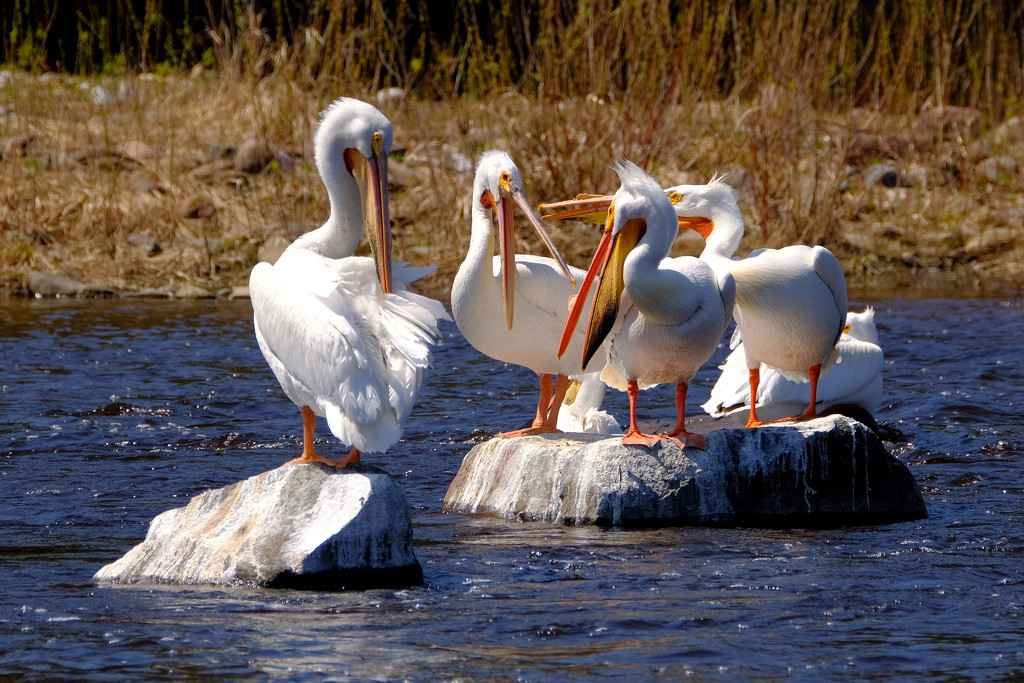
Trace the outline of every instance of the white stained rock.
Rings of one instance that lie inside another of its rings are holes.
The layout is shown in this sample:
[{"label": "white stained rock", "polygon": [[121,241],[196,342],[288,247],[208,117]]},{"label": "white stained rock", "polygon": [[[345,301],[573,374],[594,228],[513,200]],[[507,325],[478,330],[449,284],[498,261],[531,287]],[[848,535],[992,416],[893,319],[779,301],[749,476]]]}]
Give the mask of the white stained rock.
[{"label": "white stained rock", "polygon": [[145,540],[119,560],[102,568],[94,577],[96,581],[123,583],[229,584],[320,589],[361,588],[421,584],[423,572],[412,550],[412,529],[408,502],[400,486],[386,473],[374,467],[356,465],[341,469],[319,464],[285,466],[195,497],[186,507],[165,511],[152,521]]},{"label": "white stained rock", "polygon": [[651,449],[622,445],[620,439],[588,434],[566,434],[489,440],[468,453],[443,502],[448,512],[490,513],[511,519],[606,525],[725,524],[776,527],[816,527],[901,521],[927,517],[923,499],[911,472],[885,449],[879,438],[863,424],[844,416],[835,415],[808,422],[772,425],[755,429],[707,429],[708,419],[694,421],[688,428],[705,433],[708,449],[681,449],[666,440]]}]

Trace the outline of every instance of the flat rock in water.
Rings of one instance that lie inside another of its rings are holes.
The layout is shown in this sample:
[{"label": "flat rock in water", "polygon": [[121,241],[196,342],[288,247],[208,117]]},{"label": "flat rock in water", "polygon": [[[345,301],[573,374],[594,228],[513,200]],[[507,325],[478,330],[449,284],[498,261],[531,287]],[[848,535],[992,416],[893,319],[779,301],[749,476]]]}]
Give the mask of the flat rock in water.
[{"label": "flat rock in water", "polygon": [[27,289],[34,295],[38,297],[62,297],[66,296],[83,297],[102,297],[115,295],[113,291],[87,285],[67,277],[45,272],[34,271],[29,273],[27,280]]},{"label": "flat rock in water", "polygon": [[634,526],[710,524],[773,527],[823,527],[903,521],[927,517],[923,498],[909,469],[887,451],[877,435],[861,423],[839,414],[807,422],[771,425],[756,429],[701,429],[709,423],[699,419],[687,426],[706,435],[707,449],[680,448],[665,440],[652,448],[622,445],[620,439],[588,434],[565,434],[490,440],[471,449],[446,494],[443,508],[451,512],[492,513],[509,519],[542,520],[562,523]]},{"label": "flat rock in water", "polygon": [[229,486],[197,495],[187,506],[162,513],[152,521],[145,540],[120,559],[97,572],[93,579],[103,582],[240,585],[327,590],[415,585],[422,582],[422,570],[413,552],[411,519],[408,502],[400,486],[384,471],[361,464],[341,469],[319,464],[283,466]]},{"label": "flat rock in water", "polygon": [[191,299],[214,298],[216,293],[189,283],[183,284],[174,291],[174,297],[182,299]]},{"label": "flat rock in water", "polygon": [[34,271],[29,274],[28,283],[28,289],[35,294],[46,296],[74,296],[84,293],[87,289],[86,285],[70,278],[50,273]]}]

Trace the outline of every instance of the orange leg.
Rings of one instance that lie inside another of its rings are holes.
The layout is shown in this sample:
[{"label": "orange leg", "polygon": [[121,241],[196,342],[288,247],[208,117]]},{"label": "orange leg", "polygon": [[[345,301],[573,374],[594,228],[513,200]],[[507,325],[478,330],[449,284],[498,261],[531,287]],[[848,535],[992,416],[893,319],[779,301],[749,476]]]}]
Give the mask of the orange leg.
[{"label": "orange leg", "polygon": [[695,433],[689,432],[685,429],[685,408],[688,385],[684,382],[679,382],[676,386],[676,403],[677,413],[675,430],[663,436],[674,440],[681,449],[688,445],[694,448],[702,449],[706,449],[706,441],[703,435]]},{"label": "orange leg", "polygon": [[315,452],[313,444],[316,416],[311,409],[306,406],[301,406],[301,412],[303,423],[303,450],[302,455],[284,464],[306,464],[314,462],[319,462],[337,467],[342,467],[360,462],[359,451],[355,447],[344,460],[336,461],[325,459]]},{"label": "orange leg", "polygon": [[553,384],[551,375],[544,374],[540,376],[540,393],[535,420],[529,427],[497,434],[498,438],[507,438],[548,433],[562,433],[557,427],[557,417],[570,382],[565,374],[557,374]]},{"label": "orange leg", "polygon": [[756,411],[757,393],[759,382],[759,368],[749,370],[750,400],[750,414],[746,428],[751,428],[758,427],[764,424],[757,417]]},{"label": "orange leg", "polygon": [[649,447],[653,446],[660,440],[659,436],[642,433],[637,426],[636,415],[636,404],[639,391],[638,384],[635,380],[627,380],[627,395],[629,399],[630,409],[630,424],[626,433],[622,436],[621,440],[622,444],[643,445]]},{"label": "orange leg", "polygon": [[779,422],[792,421],[804,421],[814,419],[818,417],[816,410],[816,394],[817,384],[820,378],[821,364],[809,367],[810,387],[810,399],[808,408],[804,413],[779,420]]},{"label": "orange leg", "polygon": [[554,392],[548,410],[546,424],[552,428],[556,432],[561,432],[557,428],[557,419],[563,402],[569,386],[570,382],[567,376],[563,374],[557,374],[554,383]]}]

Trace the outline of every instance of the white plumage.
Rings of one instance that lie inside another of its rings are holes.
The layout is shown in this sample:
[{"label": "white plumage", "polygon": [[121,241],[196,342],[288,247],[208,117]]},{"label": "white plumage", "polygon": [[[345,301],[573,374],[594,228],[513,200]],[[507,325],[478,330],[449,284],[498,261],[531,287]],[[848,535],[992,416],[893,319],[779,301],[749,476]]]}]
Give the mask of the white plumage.
[{"label": "white plumage", "polygon": [[[666,190],[681,225],[696,230],[705,237],[706,245],[700,257],[720,276],[728,272],[735,278],[736,298],[733,314],[743,344],[751,394],[757,394],[761,364],[772,367],[790,380],[811,382],[808,410],[793,418],[804,419],[816,416],[816,391],[820,373],[841,360],[835,347],[844,328],[847,310],[847,292],[844,274],[836,258],[824,247],[799,245],[755,251],[745,259],[732,259],[744,232],[742,215],[730,188],[719,178],[704,185],[681,185]],[[747,426],[761,425],[754,405]]]},{"label": "white plumage", "polygon": [[[836,258],[826,248],[795,245],[776,250],[766,249],[756,251],[744,259],[733,259],[744,232],[742,215],[731,189],[719,178],[704,185],[680,185],[665,190],[674,208],[679,226],[692,229],[705,236],[706,246],[700,258],[712,268],[720,280],[727,274],[735,279],[735,303],[732,313],[737,325],[737,334],[744,340],[744,354],[751,393],[757,393],[761,365],[770,366],[789,379],[810,382],[809,403],[806,412],[786,419],[808,419],[816,416],[816,391],[820,373],[841,360],[836,345],[845,323],[847,300],[845,276]],[[559,210],[545,219],[574,217],[587,222],[599,220],[611,202],[611,197],[600,195],[580,195],[574,200],[540,205],[544,208]],[[760,425],[754,405],[747,426]]]},{"label": "white plumage", "polygon": [[[439,341],[438,320],[449,318],[440,303],[406,290],[406,285],[432,270],[390,262],[390,230],[387,197],[387,160],[393,136],[391,123],[371,105],[343,97],[325,110],[315,138],[315,161],[330,198],[331,215],[323,226],[296,239],[274,265],[259,263],[252,271],[249,284],[258,344],[285,393],[302,411],[304,426],[303,452],[296,462],[322,461],[341,466],[359,461],[359,451],[383,452],[400,438],[402,421],[408,416],[432,358],[432,346]],[[325,417],[334,436],[354,449],[345,461],[327,461],[314,452],[312,442],[315,416]],[[375,258],[352,256],[363,233],[365,220],[373,242]]]},{"label": "white plumage", "polygon": [[[734,294],[733,278],[727,272],[719,279],[706,263],[691,257],[666,258],[679,228],[671,204],[655,182],[633,163],[621,162],[615,166],[622,182],[612,201],[603,238],[581,291],[586,291],[596,277],[601,277],[594,299],[582,361],[587,362],[607,337],[606,365],[601,377],[608,385],[627,392],[630,400],[630,426],[622,442],[650,445],[665,437],[703,448],[704,438],[685,431],[685,397],[688,383],[704,363],[712,356],[730,320]],[[677,420],[674,432],[660,437],[641,433],[636,424],[637,390],[671,382],[677,385]],[[574,331],[584,304],[575,302],[565,333]]]},{"label": "white plumage", "polygon": [[[834,406],[855,405],[874,413],[881,401],[884,356],[879,344],[873,309],[869,307],[863,312],[848,312],[846,320],[849,330],[842,335],[835,348],[843,360],[822,373],[818,383],[817,404],[819,409],[824,410]],[[749,408],[750,398],[746,360],[742,341],[720,366],[721,374],[711,392],[710,398],[702,407],[708,414],[718,417]],[[770,367],[761,368],[757,405],[759,410],[765,409],[774,414],[785,415],[810,403],[810,383],[790,380]]]},{"label": "white plumage", "polygon": [[[472,197],[472,226],[469,248],[453,282],[451,306],[454,319],[465,338],[480,352],[495,359],[529,368],[540,376],[541,390],[536,417],[531,427],[498,435],[515,436],[557,431],[558,412],[568,383],[567,374],[580,374],[579,362],[556,357],[559,337],[568,315],[569,301],[584,273],[565,264],[523,197],[521,173],[506,152],[489,150],[478,161]],[[525,213],[556,259],[515,254],[513,246],[513,209],[516,204]],[[500,256],[494,256],[495,233],[491,212],[496,214]],[[582,349],[583,333],[573,340],[578,353]]]}]

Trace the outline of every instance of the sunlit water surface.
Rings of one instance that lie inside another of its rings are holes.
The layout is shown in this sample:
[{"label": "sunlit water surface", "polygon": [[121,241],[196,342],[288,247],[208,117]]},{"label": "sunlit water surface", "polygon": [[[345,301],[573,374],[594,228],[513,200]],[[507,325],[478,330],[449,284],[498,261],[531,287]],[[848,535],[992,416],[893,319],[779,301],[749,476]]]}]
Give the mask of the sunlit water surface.
[{"label": "sunlit water surface", "polygon": [[[566,676],[600,679],[774,679],[883,678],[906,680],[1019,679],[1024,676],[1024,399],[1024,299],[878,301],[876,318],[886,354],[884,407],[877,416],[892,451],[909,466],[923,489],[930,518],[898,525],[817,530],[682,528],[639,530],[573,528],[440,513],[441,500],[465,453],[494,432],[527,424],[535,408],[536,380],[530,372],[481,358],[449,324],[432,374],[401,441],[386,454],[365,458],[396,476],[410,500],[425,584],[402,590],[330,593],[238,589],[106,587],[92,584],[92,574],[142,540],[151,518],[201,492],[274,468],[298,453],[301,429],[298,411],[282,394],[254,343],[249,302],[5,301],[0,309],[0,674],[41,679],[135,680],[233,678],[311,680],[543,680]],[[642,395],[646,413],[672,415],[672,390],[659,388]],[[709,363],[691,392],[691,410],[704,401],[716,374]],[[321,426],[318,450],[341,457],[345,451]],[[625,396],[611,391],[605,405],[623,419]]]}]

